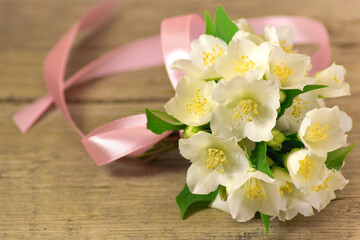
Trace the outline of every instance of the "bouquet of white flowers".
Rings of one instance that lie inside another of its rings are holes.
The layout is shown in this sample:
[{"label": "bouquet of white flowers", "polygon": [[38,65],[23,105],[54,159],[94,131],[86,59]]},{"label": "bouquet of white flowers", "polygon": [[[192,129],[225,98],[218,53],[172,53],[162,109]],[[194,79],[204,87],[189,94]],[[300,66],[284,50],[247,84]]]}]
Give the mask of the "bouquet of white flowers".
[{"label": "bouquet of white flowers", "polygon": [[313,215],[313,207],[320,212],[335,196],[334,191],[342,189],[348,182],[340,172],[345,157],[355,145],[347,146],[347,133],[352,127],[352,119],[336,106],[332,108],[325,107],[324,99],[349,95],[349,85],[343,81],[346,71],[344,67],[335,64],[311,76],[307,76],[312,67],[310,56],[293,51],[293,31],[289,26],[278,27],[266,26],[262,35],[256,34],[249,23],[244,19],[233,22],[219,5],[214,23],[209,14],[205,13],[206,33],[191,43],[191,60],[176,60],[172,65],[173,69],[181,70],[185,75],[179,82],[176,88],[176,94],[165,106],[166,112],[146,110],[149,129],[158,134],[171,130],[183,130],[179,145],[181,155],[192,163],[188,170],[185,188],[176,199],[183,217],[189,206],[196,202],[209,202],[210,206],[230,213],[232,217],[240,222],[249,221],[258,211],[268,231],[270,215],[282,220],[290,220],[299,213],[305,216]]}]

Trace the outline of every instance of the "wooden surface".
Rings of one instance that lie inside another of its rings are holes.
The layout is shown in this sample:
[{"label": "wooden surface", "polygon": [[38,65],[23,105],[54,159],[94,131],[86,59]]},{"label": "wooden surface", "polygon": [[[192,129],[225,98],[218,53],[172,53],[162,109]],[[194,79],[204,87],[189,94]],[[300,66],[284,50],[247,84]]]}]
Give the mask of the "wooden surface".
[{"label": "wooden surface", "polygon": [[[42,75],[42,63],[48,51],[86,9],[101,1],[95,0],[0,0],[0,7],[0,157],[0,239],[267,239],[260,218],[244,223],[238,223],[227,214],[213,209],[202,210],[182,222],[174,199],[184,185],[188,162],[180,157],[176,150],[150,165],[133,159],[121,160],[102,167],[97,167],[83,148],[79,137],[55,107],[27,134],[21,134],[10,119],[12,115],[34,100],[46,93]],[[333,59],[348,68],[347,80],[351,85],[351,97],[328,101],[329,106],[337,104],[353,118],[354,127],[349,136],[349,142],[359,141],[360,129],[360,83],[360,20],[359,16],[360,2],[356,0],[339,1],[333,0],[272,1],[264,0],[244,1],[132,0],[123,4],[112,22],[105,28],[75,49],[69,65],[68,76],[87,63],[111,49],[138,38],[158,34],[160,23],[163,18],[194,12],[202,15],[204,10],[214,13],[217,4],[221,2],[232,18],[284,14],[308,16],[322,21],[330,31]],[[133,113],[146,107],[161,109],[164,103],[174,94],[163,66],[153,69],[121,74],[89,83],[87,87],[70,90],[67,95],[71,111],[76,121],[84,131],[88,132],[105,123]],[[360,239],[360,153],[358,145],[347,158],[343,173],[350,182],[346,189],[337,193],[337,200],[331,202],[327,208],[314,216],[306,218],[299,216],[288,222],[271,221],[269,239]]]}]

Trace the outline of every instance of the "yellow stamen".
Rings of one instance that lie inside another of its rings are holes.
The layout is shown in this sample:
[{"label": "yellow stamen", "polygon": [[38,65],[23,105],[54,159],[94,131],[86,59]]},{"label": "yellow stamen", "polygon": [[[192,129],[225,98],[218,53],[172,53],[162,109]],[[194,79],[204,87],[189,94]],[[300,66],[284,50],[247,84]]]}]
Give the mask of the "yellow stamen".
[{"label": "yellow stamen", "polygon": [[340,80],[337,76],[337,74],[334,74],[333,79],[334,80],[339,83],[340,81]]},{"label": "yellow stamen", "polygon": [[283,46],[282,49],[287,53],[295,53],[292,51],[293,47],[293,46],[286,45],[288,46]]},{"label": "yellow stamen", "polygon": [[318,121],[317,123],[309,126],[306,131],[304,137],[305,141],[313,143],[316,143],[325,139],[327,139],[327,136],[326,131],[328,128],[328,124],[323,125],[325,126],[320,126],[320,124]]},{"label": "yellow stamen", "polygon": [[[286,46],[282,46],[282,49],[287,53],[293,53],[292,48],[293,50],[293,46],[287,45]],[[286,40],[282,40],[281,42],[280,40],[280,45],[285,45],[286,44]]]},{"label": "yellow stamen", "polygon": [[302,121],[303,119],[303,117],[301,118],[303,111],[304,110],[308,110],[307,103],[308,105],[308,101],[304,101],[301,97],[298,96],[294,98],[293,103],[290,109],[291,113],[291,115],[295,118],[298,123]]},{"label": "yellow stamen", "polygon": [[208,158],[206,162],[207,164],[207,168],[211,168],[215,170],[220,173],[220,174],[224,172],[224,166],[228,164],[228,161],[224,152],[221,150],[213,148],[209,148],[208,151]]},{"label": "yellow stamen", "polygon": [[323,183],[317,186],[313,186],[311,187],[311,191],[314,191],[319,192],[319,191],[327,189],[329,186],[328,184],[329,180],[330,179],[326,178]]},{"label": "yellow stamen", "polygon": [[280,81],[282,83],[283,83],[287,80],[292,73],[292,68],[287,68],[287,64],[284,64],[282,61],[280,65],[275,65],[274,73]]},{"label": "yellow stamen", "polygon": [[306,178],[308,178],[308,177],[310,173],[311,168],[316,166],[316,165],[315,161],[311,159],[309,161],[309,157],[307,155],[304,159],[299,161],[300,166],[299,169],[300,173]]},{"label": "yellow stamen", "polygon": [[203,51],[203,56],[204,54],[203,61],[204,66],[215,64],[214,63],[216,58],[224,54],[224,51],[222,47],[217,44],[215,44],[215,48],[213,48],[212,47],[211,52],[207,52]]},{"label": "yellow stamen", "polygon": [[236,106],[233,110],[234,114],[233,115],[233,119],[239,119],[242,121],[251,122],[254,120],[255,116],[259,114],[258,107],[258,105],[256,101],[251,99],[246,99],[242,100],[239,100],[238,104]]},{"label": "yellow stamen", "polygon": [[236,72],[240,73],[244,76],[245,73],[254,68],[255,64],[252,60],[250,60],[248,56],[241,56],[239,60],[237,59],[234,60],[235,70]]},{"label": "yellow stamen", "polygon": [[200,94],[200,90],[199,88],[195,94],[195,97],[190,99],[190,103],[188,102],[185,103],[185,105],[189,113],[192,114],[202,117],[206,115],[206,108],[205,110],[206,105],[208,102],[207,98]]},{"label": "yellow stamen", "polygon": [[290,185],[290,184],[287,180],[286,183],[284,186],[280,186],[280,189],[279,190],[282,197],[284,194],[284,192],[290,193],[294,190],[293,189]]},{"label": "yellow stamen", "polygon": [[256,199],[260,200],[261,203],[263,203],[263,201],[267,199],[267,196],[261,183],[260,180],[259,180],[255,178],[251,178],[243,185],[244,195],[247,197],[248,201],[252,201],[252,200]]}]

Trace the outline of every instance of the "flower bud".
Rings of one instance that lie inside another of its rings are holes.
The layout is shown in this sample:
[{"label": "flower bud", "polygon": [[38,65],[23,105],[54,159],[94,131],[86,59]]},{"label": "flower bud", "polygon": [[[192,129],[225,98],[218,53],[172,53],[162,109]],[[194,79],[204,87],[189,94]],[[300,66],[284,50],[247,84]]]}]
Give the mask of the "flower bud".
[{"label": "flower bud", "polygon": [[219,190],[218,192],[220,197],[222,201],[226,201],[228,196],[228,192],[229,194],[228,188],[221,185],[220,184]]},{"label": "flower bud", "polygon": [[267,160],[267,163],[269,167],[272,167],[275,163],[274,162],[270,157],[266,156]]},{"label": "flower bud", "polygon": [[200,131],[202,129],[199,127],[191,126],[187,126],[184,131],[183,134],[183,138],[186,139],[190,138],[192,136]]},{"label": "flower bud", "polygon": [[280,95],[280,103],[283,103],[286,99],[286,95],[284,91],[282,90],[279,91]]},{"label": "flower bud", "polygon": [[282,147],[282,142],[286,139],[285,135],[278,130],[277,129],[273,129],[271,132],[273,136],[273,139],[267,142],[266,142],[268,146],[272,147],[273,149],[277,151],[281,149]]}]

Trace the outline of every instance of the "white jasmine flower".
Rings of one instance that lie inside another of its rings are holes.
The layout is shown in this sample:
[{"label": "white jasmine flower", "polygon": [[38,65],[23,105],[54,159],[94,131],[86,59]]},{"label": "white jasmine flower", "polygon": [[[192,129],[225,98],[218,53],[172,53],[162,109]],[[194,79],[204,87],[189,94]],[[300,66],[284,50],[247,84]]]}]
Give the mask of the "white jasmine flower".
[{"label": "white jasmine flower", "polygon": [[318,109],[314,109],[306,113],[306,115],[301,124],[298,133],[299,137],[309,151],[310,154],[315,154],[319,156],[326,156],[328,152],[335,150],[346,145],[347,134],[344,133],[348,132],[352,127],[352,121],[350,117],[344,112],[340,111],[337,106],[330,108],[323,107]]},{"label": "white jasmine flower", "polygon": [[234,21],[239,30],[242,31],[255,35],[256,35],[255,31],[254,30],[248,21],[244,18],[241,18],[239,19],[235,21]]},{"label": "white jasmine flower", "polygon": [[348,83],[344,82],[344,78],[346,74],[346,70],[343,66],[333,63],[331,66],[324,70],[314,75],[317,84],[324,85],[328,86],[328,87],[321,89],[317,90],[318,94],[326,98],[338,97],[343,96],[350,95],[350,88]]},{"label": "white jasmine flower", "polygon": [[237,39],[244,39],[244,38],[249,40],[253,42],[254,44],[259,45],[264,42],[264,40],[261,36],[254,34],[248,33],[250,32],[242,31],[241,30],[236,33],[235,34],[232,40]]},{"label": "white jasmine flower", "polygon": [[294,34],[291,28],[292,27],[286,26],[276,27],[270,26],[266,26],[264,29],[264,36],[266,41],[275,46],[280,46],[287,53],[292,53],[293,44]]},{"label": "white jasmine flower", "polygon": [[286,118],[282,116],[283,117],[278,118],[276,122],[275,129],[276,129],[286,134],[289,129],[289,124]]},{"label": "white jasmine flower", "polygon": [[254,217],[254,214],[258,211],[264,214],[273,216],[278,214],[281,204],[281,198],[278,186],[274,179],[271,178],[267,175],[259,171],[247,173],[231,190],[228,196],[227,200],[230,212],[233,218],[238,220],[240,222],[244,222],[249,220]]},{"label": "white jasmine flower", "polygon": [[173,116],[180,121],[185,124],[193,126],[197,126],[202,125],[210,121],[211,114],[216,105],[216,102],[212,100],[211,95],[216,83],[213,81],[206,82],[201,80],[191,79],[187,77],[183,77],[179,82],[176,88],[176,92],[175,96],[168,101],[165,106],[167,113]]},{"label": "white jasmine flower", "polygon": [[293,182],[296,187],[301,189],[316,185],[318,185],[322,183],[326,177],[327,173],[327,168],[325,164],[326,157],[321,157],[314,155],[310,155],[308,149],[303,149],[295,151],[289,154],[286,160],[286,165],[290,175]]},{"label": "white jasmine flower", "polygon": [[217,195],[217,196],[213,202],[209,205],[212,208],[214,208],[230,214],[230,212],[227,201],[223,201],[220,196],[221,195]]},{"label": "white jasmine flower", "polygon": [[305,85],[314,84],[314,79],[306,77],[308,72],[311,68],[311,64],[310,57],[305,55],[297,54],[286,53],[281,47],[274,47],[270,55],[269,60],[269,70],[266,74],[266,79],[277,79],[280,89],[300,89],[302,90]]},{"label": "white jasmine flower", "polygon": [[215,63],[217,71],[221,74],[224,80],[229,80],[234,77],[239,76],[246,77],[247,73],[251,71],[257,71],[257,78],[263,78],[264,74],[268,69],[268,60],[271,49],[269,43],[262,43],[258,46],[247,38],[240,38],[234,37],[229,44],[226,55],[221,56],[217,58]]},{"label": "white jasmine flower", "polygon": [[256,44],[256,45],[260,45],[264,40],[261,36],[256,34],[256,33],[247,20],[243,18],[236,20],[235,23],[237,26],[239,30],[234,36],[234,38],[246,38],[250,40]]},{"label": "white jasmine flower", "polygon": [[305,216],[309,216],[313,215],[313,211],[312,207],[305,199],[305,195],[298,189],[296,187],[290,177],[289,173],[286,172],[277,167],[273,167],[273,175],[275,180],[278,184],[281,197],[281,205],[278,217],[281,221],[289,220],[295,217],[299,213]]},{"label": "white jasmine flower", "polygon": [[336,171],[328,170],[328,175],[322,183],[316,186],[313,186],[308,189],[307,194],[307,200],[313,207],[319,211],[326,207],[327,205],[331,200],[336,198],[334,191],[338,190],[342,190],[348,183],[349,181],[344,178],[340,171]]},{"label": "white jasmine flower", "polygon": [[268,141],[272,139],[271,131],[275,126],[277,114],[276,110],[279,106],[279,90],[276,83],[273,81],[258,80],[250,74],[245,79],[239,76],[229,81],[220,81],[215,88],[212,95],[213,99],[219,104],[214,111],[210,122],[213,133],[219,135],[226,137],[230,137],[234,136],[241,139],[246,137],[255,142],[262,141]]},{"label": "white jasmine flower", "polygon": [[191,192],[198,194],[207,194],[217,189],[220,184],[226,187],[230,187],[234,184],[244,175],[249,168],[249,164],[244,151],[239,147],[235,138],[226,139],[221,137],[215,136],[205,132],[200,132],[187,139],[181,139],[179,142],[179,147],[181,155],[185,158],[190,160],[192,164],[189,168],[187,174],[187,184]]},{"label": "white jasmine flower", "polygon": [[225,54],[227,50],[227,44],[223,40],[210,35],[202,35],[197,39],[193,40],[191,44],[191,52],[190,56],[191,60],[180,59],[175,61],[171,66],[173,68],[181,71],[192,78],[199,79],[206,79],[217,78],[221,77],[214,68],[215,59]]},{"label": "white jasmine flower", "polygon": [[293,99],[293,102],[291,106],[285,110],[284,115],[277,121],[286,121],[287,127],[285,127],[280,130],[287,130],[285,134],[289,134],[297,132],[301,123],[305,116],[307,112],[315,108],[317,108],[325,106],[324,100],[322,99],[317,98],[318,94],[316,91],[310,91],[299,95]]}]

